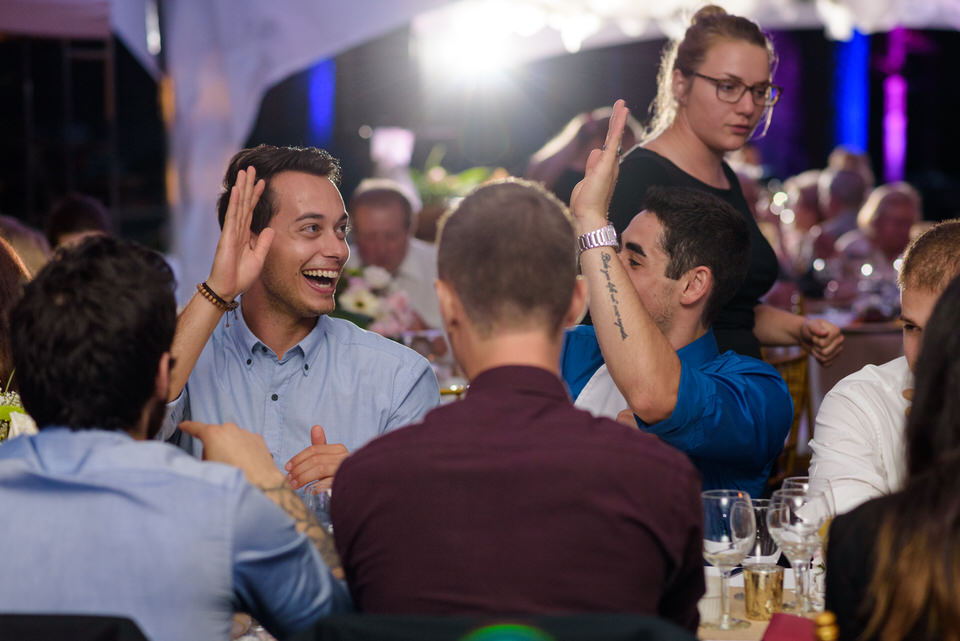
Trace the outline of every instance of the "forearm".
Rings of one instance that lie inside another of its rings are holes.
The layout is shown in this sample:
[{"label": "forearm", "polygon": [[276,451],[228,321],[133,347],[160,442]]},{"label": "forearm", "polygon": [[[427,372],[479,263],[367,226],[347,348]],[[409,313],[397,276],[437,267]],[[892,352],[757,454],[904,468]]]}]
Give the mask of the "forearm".
[{"label": "forearm", "polygon": [[203,349],[221,318],[224,312],[199,294],[195,294],[178,318],[177,326],[171,349],[173,364],[170,374],[170,383],[167,400],[172,401],[180,395]]},{"label": "forearm", "polygon": [[342,566],[334,545],[333,539],[320,524],[298,495],[294,491],[281,472],[275,469],[271,473],[250,482],[260,490],[294,520],[296,530],[305,534],[317,549],[322,559],[335,577],[339,579],[344,578]]},{"label": "forearm", "polygon": [[634,413],[647,423],[655,423],[670,416],[675,406],[679,388],[681,365],[675,351],[644,307],[613,248],[602,247],[585,251],[581,255],[581,270],[588,283],[590,310],[599,343],[607,368]]},{"label": "forearm", "polygon": [[767,346],[800,344],[802,328],[805,321],[804,317],[761,303],[754,308],[755,315],[753,332],[761,344]]}]

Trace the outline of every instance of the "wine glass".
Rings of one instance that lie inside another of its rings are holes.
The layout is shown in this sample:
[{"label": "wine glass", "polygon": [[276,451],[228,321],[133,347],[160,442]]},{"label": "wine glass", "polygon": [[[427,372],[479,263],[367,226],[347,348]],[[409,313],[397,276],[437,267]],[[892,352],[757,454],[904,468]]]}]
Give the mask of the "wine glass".
[{"label": "wine glass", "polygon": [[756,528],[754,512],[749,494],[738,490],[712,490],[701,493],[704,517],[704,532],[703,553],[705,560],[717,567],[721,575],[721,601],[722,615],[717,623],[704,623],[703,626],[725,630],[735,629],[749,626],[748,622],[731,617],[729,610],[729,580],[733,569],[744,559],[756,539]]},{"label": "wine glass", "polygon": [[756,526],[756,536],[742,563],[743,566],[765,564],[775,565],[780,560],[781,552],[779,545],[772,536],[767,525],[766,516],[770,506],[770,499],[753,499],[752,503],[754,511]]},{"label": "wine glass", "polygon": [[814,563],[820,567],[813,568],[808,579],[811,583],[807,588],[807,594],[813,605],[814,609],[820,610],[824,609],[825,573],[825,556],[828,539],[829,529],[836,512],[836,506],[835,497],[829,480],[824,478],[800,476],[785,478],[781,489],[799,488],[805,491],[822,493],[827,503],[827,517],[819,532],[821,543],[819,551],[814,553]]},{"label": "wine glass", "polygon": [[780,489],[773,493],[767,515],[768,530],[789,560],[794,570],[796,587],[800,614],[806,614],[809,610],[809,600],[807,594],[807,573],[810,560],[821,544],[820,531],[828,517],[828,504],[823,494],[794,488]]}]

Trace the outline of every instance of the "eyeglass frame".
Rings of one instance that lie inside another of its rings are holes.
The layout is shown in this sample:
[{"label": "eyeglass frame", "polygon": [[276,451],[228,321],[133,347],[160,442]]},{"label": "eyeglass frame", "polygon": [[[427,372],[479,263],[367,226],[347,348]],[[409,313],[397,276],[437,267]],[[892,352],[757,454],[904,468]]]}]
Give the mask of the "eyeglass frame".
[{"label": "eyeglass frame", "polygon": [[[743,97],[746,92],[750,92],[752,102],[755,106],[764,107],[772,107],[778,102],[783,92],[783,87],[769,82],[762,82],[749,85],[736,78],[716,78],[697,72],[692,72],[693,75],[709,81],[714,84],[716,92],[717,99],[728,104],[737,104]],[[721,98],[720,93],[720,83],[725,82],[736,83],[740,85],[743,89],[737,99],[732,101]],[[766,86],[767,89],[772,89],[776,90],[776,94],[772,102],[768,102],[765,97],[762,103],[758,103],[752,90],[760,86]]]}]

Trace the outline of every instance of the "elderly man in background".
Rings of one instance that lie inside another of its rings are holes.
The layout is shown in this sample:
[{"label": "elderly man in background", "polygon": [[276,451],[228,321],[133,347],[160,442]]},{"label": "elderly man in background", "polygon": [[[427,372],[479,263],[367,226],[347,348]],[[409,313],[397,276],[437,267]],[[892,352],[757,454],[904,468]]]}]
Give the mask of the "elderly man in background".
[{"label": "elderly man in background", "polygon": [[442,326],[434,285],[437,274],[437,253],[434,245],[413,237],[416,225],[416,215],[412,201],[401,184],[393,180],[376,178],[363,180],[353,193],[348,207],[352,225],[351,237],[356,251],[352,252],[348,267],[377,266],[387,271],[392,276],[391,289],[406,292],[412,308],[422,322],[423,327],[438,328]]},{"label": "elderly man in background", "polygon": [[905,474],[904,430],[913,392],[913,372],[922,342],[924,328],[939,297],[948,284],[960,271],[960,218],[938,224],[914,240],[906,250],[899,274],[904,355],[882,365],[869,365],[841,380],[825,397],[817,414],[814,435],[810,445],[813,452],[810,468],[811,477],[828,479],[832,485],[838,513],[848,512],[869,499],[900,490]]}]

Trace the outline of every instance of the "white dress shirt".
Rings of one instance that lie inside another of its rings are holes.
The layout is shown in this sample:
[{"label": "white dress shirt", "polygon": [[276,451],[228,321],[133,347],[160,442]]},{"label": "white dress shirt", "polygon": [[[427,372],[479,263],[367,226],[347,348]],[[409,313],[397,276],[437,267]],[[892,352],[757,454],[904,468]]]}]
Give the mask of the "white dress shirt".
[{"label": "white dress shirt", "polygon": [[843,379],[825,396],[816,418],[814,436],[809,445],[813,451],[809,476],[829,479],[835,496],[838,514],[847,512],[869,499],[900,490],[905,474],[904,427],[910,402],[904,396],[904,391],[913,388],[913,376],[903,356],[882,365],[869,365]]}]

